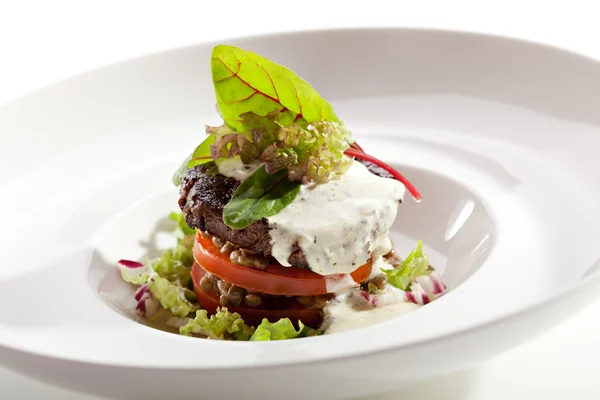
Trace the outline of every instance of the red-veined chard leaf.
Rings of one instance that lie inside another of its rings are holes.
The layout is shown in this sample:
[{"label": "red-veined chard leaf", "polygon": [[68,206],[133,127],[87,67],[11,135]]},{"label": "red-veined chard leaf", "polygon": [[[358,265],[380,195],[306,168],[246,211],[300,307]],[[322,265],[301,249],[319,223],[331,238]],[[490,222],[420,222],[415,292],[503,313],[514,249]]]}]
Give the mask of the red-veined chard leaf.
[{"label": "red-veined chard leaf", "polygon": [[220,45],[213,48],[211,63],[212,78],[219,108],[226,124],[235,131],[242,132],[248,128],[240,116],[249,112],[262,116],[274,111],[282,111],[286,116],[280,121],[285,125],[297,122],[339,121],[330,104],[326,101],[306,82],[289,69],[254,53],[232,46]]}]

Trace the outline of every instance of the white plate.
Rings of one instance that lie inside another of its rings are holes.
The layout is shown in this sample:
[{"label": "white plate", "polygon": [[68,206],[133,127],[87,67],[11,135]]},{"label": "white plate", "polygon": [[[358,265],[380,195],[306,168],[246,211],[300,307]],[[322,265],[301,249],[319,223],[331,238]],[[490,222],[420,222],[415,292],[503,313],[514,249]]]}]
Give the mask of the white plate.
[{"label": "white plate", "polygon": [[112,397],[234,398],[303,398],[357,396],[388,390],[480,361],[529,339],[585,306],[600,290],[600,275],[594,272],[600,255],[599,164],[595,154],[600,145],[600,64],[566,52],[522,42],[477,35],[419,30],[347,30],[258,37],[227,42],[255,51],[294,69],[326,97],[370,152],[402,169],[426,198],[419,206],[408,199],[401,207],[392,235],[402,251],[421,238],[452,289],[446,296],[414,313],[366,328],[314,338],[270,343],[240,343],[199,340],[158,331],[133,321],[128,314],[130,288],[119,280],[114,264],[119,257],[136,258],[169,244],[161,229],[161,218],[176,208],[177,194],[169,182],[173,171],[203,135],[203,124],[217,123],[209,69],[210,45],[202,45],[135,60],[79,76],[15,101],[0,109],[0,212],[2,245],[0,272],[0,360],[16,370],[67,388]]}]

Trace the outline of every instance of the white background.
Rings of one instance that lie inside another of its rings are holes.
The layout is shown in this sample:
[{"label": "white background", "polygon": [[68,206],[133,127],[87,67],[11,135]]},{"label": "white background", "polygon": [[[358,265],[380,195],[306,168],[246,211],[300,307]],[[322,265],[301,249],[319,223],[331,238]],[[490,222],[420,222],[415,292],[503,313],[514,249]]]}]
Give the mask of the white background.
[{"label": "white background", "polygon": [[[561,47],[600,59],[600,26],[595,1],[431,1],[320,1],[200,0],[192,2],[172,1],[155,2],[109,1],[26,1],[12,2],[0,0],[0,104],[38,88],[78,73],[130,58],[163,50],[241,35],[307,29],[361,26],[405,26],[474,31],[526,39]],[[413,398],[426,399],[551,399],[574,398],[579,400],[600,399],[600,305],[600,300],[566,323],[525,345],[470,370],[417,385],[394,394],[377,397],[378,400]],[[0,399],[92,399],[85,396],[50,387],[0,368]]]}]

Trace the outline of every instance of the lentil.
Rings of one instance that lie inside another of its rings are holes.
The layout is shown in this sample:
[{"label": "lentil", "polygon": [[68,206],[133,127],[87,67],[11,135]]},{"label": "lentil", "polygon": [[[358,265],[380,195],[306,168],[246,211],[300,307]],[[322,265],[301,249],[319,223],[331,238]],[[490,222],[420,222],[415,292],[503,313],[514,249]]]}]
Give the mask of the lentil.
[{"label": "lentil", "polygon": [[312,305],[314,302],[314,297],[310,296],[299,296],[298,298],[297,296],[297,301],[303,305],[307,307]]},{"label": "lentil", "polygon": [[213,283],[211,279],[209,277],[205,276],[201,279],[200,284],[200,288],[202,292],[206,293],[210,293],[213,289]]},{"label": "lentil", "polygon": [[220,249],[220,253],[223,254],[227,254],[236,249],[235,244],[234,246],[231,242],[227,241]]},{"label": "lentil", "polygon": [[228,291],[231,286],[231,284],[222,280],[217,281],[217,285],[221,293],[224,294],[228,292]]},{"label": "lentil", "polygon": [[245,290],[243,288],[236,286],[232,285],[227,294],[228,299],[233,303],[237,305],[241,302],[245,294]]},{"label": "lentil", "polygon": [[393,248],[392,250],[383,256],[387,261],[389,263],[394,266],[397,266],[401,264],[403,260],[400,256],[399,257]]},{"label": "lentil", "polygon": [[215,246],[220,249],[221,248],[225,245],[225,242],[221,239],[216,236],[214,236],[213,238],[212,236],[212,241]]},{"label": "lentil", "polygon": [[206,231],[199,231],[202,237],[207,238],[212,238],[212,235]]},{"label": "lentil", "polygon": [[240,265],[246,266],[248,267],[253,265],[253,260],[250,259],[246,257],[243,257],[242,254],[241,250],[235,250],[230,253],[230,261],[233,263]]},{"label": "lentil", "polygon": [[322,308],[326,306],[329,300],[330,299],[326,296],[315,296],[314,299],[314,306],[320,308]]},{"label": "lentil", "polygon": [[269,266],[270,262],[267,258],[261,257],[257,257],[253,259],[253,264],[255,268],[261,270],[265,269]]},{"label": "lentil", "polygon": [[244,301],[248,306],[252,306],[252,307],[260,305],[262,301],[261,296],[256,294],[250,293],[252,294],[248,294],[244,297]]},{"label": "lentil", "polygon": [[371,282],[378,288],[376,289],[382,290],[385,288],[386,284],[386,278],[382,276],[377,276],[379,277],[375,277]]},{"label": "lentil", "polygon": [[267,258],[252,253],[245,249],[237,249],[230,252],[230,261],[236,264],[261,270],[265,269],[269,266],[270,262]]},{"label": "lentil", "polygon": [[230,302],[228,298],[227,297],[222,295],[219,301],[222,306],[226,306],[229,305]]}]

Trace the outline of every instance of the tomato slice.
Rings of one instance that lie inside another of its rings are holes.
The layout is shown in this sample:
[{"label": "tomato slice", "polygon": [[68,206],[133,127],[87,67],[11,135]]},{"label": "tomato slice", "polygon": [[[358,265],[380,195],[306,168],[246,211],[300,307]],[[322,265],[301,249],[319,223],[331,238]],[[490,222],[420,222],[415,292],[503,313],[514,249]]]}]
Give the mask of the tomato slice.
[{"label": "tomato slice", "polygon": [[[195,260],[206,271],[232,284],[258,292],[277,295],[300,296],[316,296],[344,289],[343,282],[348,281],[348,287],[366,280],[371,272],[372,264],[371,260],[358,268],[350,274],[352,280],[343,280],[344,274],[324,276],[303,268],[285,267],[277,263],[273,263],[263,270],[256,269],[235,264],[230,261],[228,255],[221,254],[211,240],[203,237],[198,233],[194,244],[193,251]],[[328,291],[328,281],[330,287]]]},{"label": "tomato slice", "polygon": [[[251,307],[241,304],[237,306],[228,304],[227,309],[232,312],[236,312],[240,314],[246,324],[256,326],[262,322],[263,318],[267,318],[271,322],[276,322],[282,318],[289,318],[296,327],[298,327],[298,321],[302,321],[303,324],[317,329],[321,322],[321,310],[318,308],[304,308],[301,304],[294,300],[284,298],[286,308],[276,309],[260,309],[260,307]],[[192,267],[191,274],[198,303],[202,309],[205,309],[209,315],[214,315],[220,306],[219,299],[214,292],[207,294],[200,289],[200,281],[206,272],[196,262]]]}]

